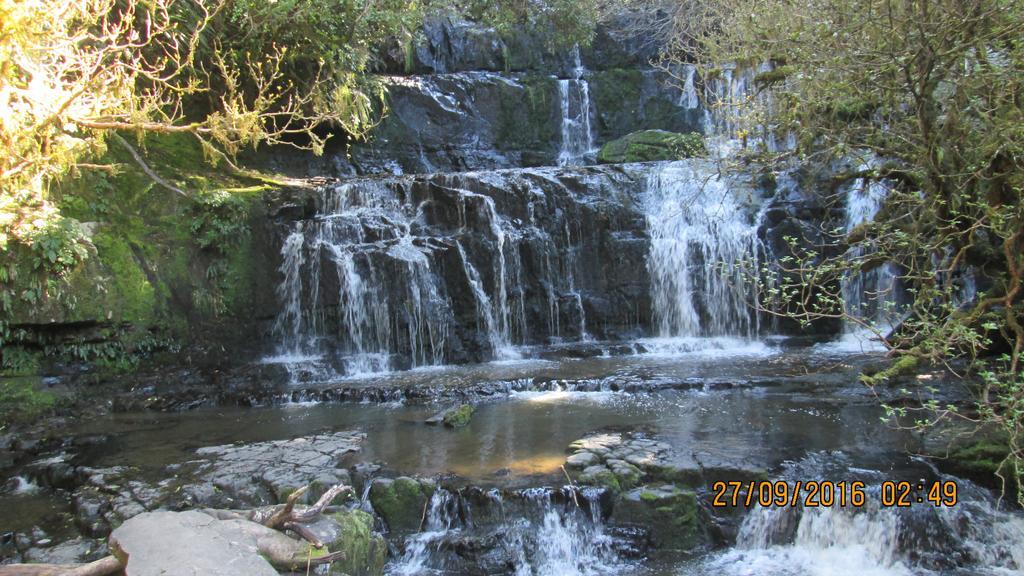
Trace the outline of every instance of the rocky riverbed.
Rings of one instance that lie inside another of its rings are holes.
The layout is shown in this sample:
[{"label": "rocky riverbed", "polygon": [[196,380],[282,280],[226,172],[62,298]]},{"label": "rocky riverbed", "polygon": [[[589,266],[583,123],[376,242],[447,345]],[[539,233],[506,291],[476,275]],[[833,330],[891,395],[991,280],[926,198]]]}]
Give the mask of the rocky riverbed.
[{"label": "rocky riverbed", "polygon": [[[66,422],[60,439],[16,446],[2,503],[8,513],[2,550],[5,560],[68,562],[91,560],[106,555],[110,532],[131,518],[156,511],[243,509],[282,502],[294,489],[309,485],[308,503],[334,484],[352,485],[353,497],[337,503],[332,520],[350,552],[342,570],[350,574],[499,573],[532,570],[536,573],[588,574],[582,563],[595,562],[617,567],[609,573],[667,569],[693,557],[709,559],[747,537],[744,510],[711,508],[709,486],[715,480],[795,479],[794,463],[801,463],[808,477],[936,479],[938,471],[907,456],[922,446],[914,435],[879,426],[877,400],[853,378],[874,358],[755,347],[742,353],[714,351],[550,360],[539,359],[399,374],[373,381],[380,395],[353,396],[360,402],[294,402],[257,408],[220,407],[181,413],[128,412],[111,414],[89,422]],[[465,401],[475,406],[466,426],[429,426],[431,416]],[[973,565],[981,560],[967,553],[949,566]],[[899,561],[912,564],[913,551],[899,545]],[[939,546],[937,539],[917,538],[924,548]],[[341,386],[355,388],[372,385],[352,381]],[[1012,526],[1022,527],[1019,517],[1006,517]],[[992,509],[982,522],[1001,517]],[[995,564],[1014,561],[1011,553]]]}]

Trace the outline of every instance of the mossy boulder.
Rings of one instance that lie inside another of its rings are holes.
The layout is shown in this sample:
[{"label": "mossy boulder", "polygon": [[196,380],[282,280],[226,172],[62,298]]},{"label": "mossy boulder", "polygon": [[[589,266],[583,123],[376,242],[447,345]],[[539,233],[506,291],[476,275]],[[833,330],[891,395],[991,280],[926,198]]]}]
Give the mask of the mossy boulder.
[{"label": "mossy boulder", "polygon": [[616,493],[622,491],[622,486],[618,478],[613,471],[602,465],[597,465],[586,468],[580,475],[578,479],[579,484],[604,487]]},{"label": "mossy boulder", "polygon": [[660,130],[646,130],[633,133],[607,143],[602,147],[597,156],[598,162],[603,164],[654,161],[677,160],[702,155],[705,151],[703,136],[698,133],[677,133]]},{"label": "mossy boulder", "polygon": [[701,532],[699,510],[695,492],[672,485],[638,488],[625,493],[615,506],[613,516],[615,523],[638,526],[648,530],[648,538],[652,546],[662,549],[681,550],[691,550],[701,543]]},{"label": "mossy boulder", "polygon": [[374,510],[382,517],[392,533],[401,534],[406,534],[418,531],[420,527],[423,512],[427,499],[427,495],[420,483],[415,479],[407,477],[400,477],[395,479],[389,479],[381,478],[374,480],[371,486],[369,497]]},{"label": "mossy boulder", "polygon": [[381,535],[373,532],[374,517],[361,510],[346,510],[327,516],[339,526],[336,539],[326,543],[330,552],[345,551],[345,558],[332,564],[331,571],[335,574],[345,574],[349,576],[379,576],[383,574],[387,553],[387,543]]},{"label": "mossy boulder", "polygon": [[443,420],[444,425],[453,428],[458,428],[466,426],[470,423],[474,410],[472,404],[464,404],[454,409],[449,411],[444,415]]}]

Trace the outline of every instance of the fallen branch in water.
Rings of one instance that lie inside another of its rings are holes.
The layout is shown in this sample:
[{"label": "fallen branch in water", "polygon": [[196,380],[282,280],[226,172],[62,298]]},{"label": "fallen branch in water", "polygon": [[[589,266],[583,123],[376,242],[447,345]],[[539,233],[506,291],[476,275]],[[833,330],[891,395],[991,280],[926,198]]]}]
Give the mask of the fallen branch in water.
[{"label": "fallen branch in water", "polygon": [[91,563],[75,565],[45,564],[20,564],[0,565],[0,576],[108,576],[123,571],[123,566],[117,558],[111,555]]}]

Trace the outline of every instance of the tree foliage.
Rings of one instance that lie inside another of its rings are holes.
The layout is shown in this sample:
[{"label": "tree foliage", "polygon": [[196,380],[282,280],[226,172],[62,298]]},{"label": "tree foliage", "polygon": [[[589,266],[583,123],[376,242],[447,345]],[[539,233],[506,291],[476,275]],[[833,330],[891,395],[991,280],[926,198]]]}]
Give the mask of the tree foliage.
[{"label": "tree foliage", "polygon": [[291,145],[320,154],[330,133],[365,139],[387,109],[384,88],[371,74],[375,47],[395,38],[410,38],[425,14],[444,9],[473,12],[504,25],[544,22],[567,26],[571,39],[592,34],[591,0],[577,8],[562,0],[522,3],[471,3],[475,9],[445,0],[430,5],[393,0],[0,0],[0,181],[0,342],[7,328],[4,316],[17,300],[29,305],[59,291],[64,276],[88,255],[86,239],[77,223],[63,218],[48,193],[56,181],[77,176],[82,170],[116,171],[117,167],[98,163],[108,144],[125,147],[153,180],[170,191],[184,193],[149,168],[135,150],[150,133],[186,133],[197,139],[209,160],[236,169],[232,161],[239,152],[262,145]]},{"label": "tree foliage", "polygon": [[[777,134],[794,134],[798,147],[775,157],[829,163],[844,159],[861,168],[837,176],[837,180],[879,181],[891,189],[877,218],[847,236],[844,229],[834,230],[831,245],[806,249],[785,262],[777,292],[787,306],[781,313],[807,321],[831,316],[868,323],[846,307],[838,288],[847,275],[864,273],[886,262],[894,264],[910,298],[893,333],[873,325],[896,355],[939,363],[959,358],[984,360],[977,404],[965,411],[929,400],[927,389],[917,424],[927,425],[951,417],[965,418],[998,428],[1011,447],[1000,473],[1020,480],[1024,458],[1024,294],[1024,4],[1017,0],[814,0],[794,4],[786,0],[715,0],[685,4],[689,10],[667,11],[660,21],[668,31],[667,64],[694,63],[706,78],[724,64],[765,67],[758,88],[772,97],[749,97],[742,112]],[[975,276],[981,293],[967,303],[965,285]],[[873,382],[881,381],[913,362],[897,363]]]}]

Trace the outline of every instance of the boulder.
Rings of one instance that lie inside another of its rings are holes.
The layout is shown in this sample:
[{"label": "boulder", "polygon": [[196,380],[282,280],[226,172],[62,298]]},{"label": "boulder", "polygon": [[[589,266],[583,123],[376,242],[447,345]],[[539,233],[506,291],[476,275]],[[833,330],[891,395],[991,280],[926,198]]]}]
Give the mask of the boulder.
[{"label": "boulder", "polygon": [[325,515],[305,527],[314,535],[332,552],[344,552],[344,558],[331,564],[331,573],[344,574],[350,576],[382,576],[387,555],[387,544],[382,535],[373,532],[374,520],[372,515],[364,511],[356,509],[343,509],[338,512]]},{"label": "boulder", "polygon": [[[256,538],[249,536],[238,539],[239,533],[226,527],[228,523],[199,512],[150,512],[133,517],[111,533],[110,540],[111,551],[125,566],[126,576],[190,576],[196,574],[218,574],[222,576],[277,576],[277,571],[260,553]],[[285,538],[283,534],[267,528],[266,530]]]},{"label": "boulder", "polygon": [[438,425],[442,424],[446,426],[456,428],[468,425],[474,411],[473,405],[467,404],[463,404],[458,406],[450,408],[436,414],[425,421],[428,425]]},{"label": "boulder", "polygon": [[701,533],[697,499],[693,491],[681,489],[673,485],[638,488],[625,493],[614,508],[613,519],[618,524],[639,526],[647,530],[650,544],[660,549],[690,550],[699,544]]},{"label": "boulder", "polygon": [[632,133],[607,143],[600,150],[597,158],[599,163],[607,164],[618,163],[676,160],[703,155],[705,151],[702,134],[696,133],[683,134],[660,130],[645,130]]},{"label": "boulder", "polygon": [[423,511],[427,501],[427,495],[418,481],[408,477],[400,477],[392,480],[383,478],[375,479],[371,485],[369,496],[373,508],[384,520],[391,532],[397,534],[406,534],[418,531],[423,517]]}]

